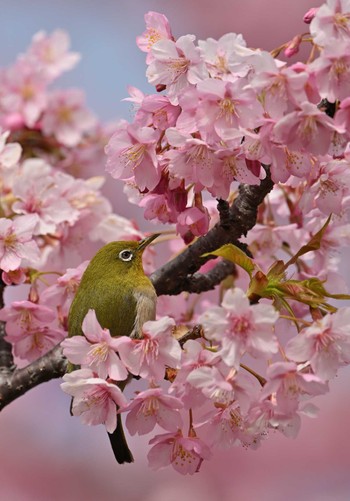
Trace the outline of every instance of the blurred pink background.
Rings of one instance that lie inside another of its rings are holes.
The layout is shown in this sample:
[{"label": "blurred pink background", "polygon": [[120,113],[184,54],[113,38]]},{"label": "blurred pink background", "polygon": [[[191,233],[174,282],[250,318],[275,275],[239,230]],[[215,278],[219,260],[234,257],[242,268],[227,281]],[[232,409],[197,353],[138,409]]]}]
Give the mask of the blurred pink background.
[{"label": "blurred pink background", "polygon": [[[0,416],[0,499],[6,501],[93,501],[97,500],[152,501],[218,501],[247,500],[270,501],[291,500],[344,501],[350,499],[350,442],[347,425],[350,421],[349,368],[341,371],[338,378],[331,383],[331,392],[317,401],[321,413],[316,420],[304,419],[301,432],[295,441],[273,432],[258,451],[235,448],[225,452],[217,452],[211,461],[203,464],[201,472],[191,477],[181,477],[170,468],[154,473],[147,466],[148,438],[129,440],[137,462],[132,465],[117,466],[114,461],[103,427],[88,428],[69,416],[69,398],[59,390],[59,381],[54,381],[33,390],[4,410]],[[57,1],[33,0],[0,0],[1,13],[0,22],[1,65],[9,64],[29,43],[32,35],[41,28],[50,31],[56,28],[66,29],[71,34],[73,50],[81,52],[83,59],[76,69],[59,81],[58,85],[85,88],[89,105],[103,121],[130,116],[129,105],[119,102],[127,95],[126,86],[130,83],[146,92],[150,90],[146,81],[144,55],[135,46],[135,37],[144,30],[143,14],[150,10],[162,12],[169,18],[175,36],[192,33],[203,39],[209,37],[217,38],[229,31],[242,33],[249,45],[269,50],[307,30],[301,18],[310,7],[321,5],[320,1],[298,0],[117,0],[61,0]],[[128,217],[131,213],[120,192],[119,183],[109,183],[117,211]],[[141,212],[134,208],[131,214],[141,219]],[[348,256],[344,256],[344,273]]]}]

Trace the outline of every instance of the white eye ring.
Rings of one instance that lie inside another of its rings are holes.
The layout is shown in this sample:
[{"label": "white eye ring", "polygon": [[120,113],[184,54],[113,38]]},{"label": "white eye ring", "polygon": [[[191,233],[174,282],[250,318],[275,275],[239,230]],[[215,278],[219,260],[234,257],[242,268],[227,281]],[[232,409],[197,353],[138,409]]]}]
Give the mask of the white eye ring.
[{"label": "white eye ring", "polygon": [[125,249],[120,252],[118,257],[122,260],[122,261],[127,262],[132,260],[134,256],[132,251],[128,249]]}]

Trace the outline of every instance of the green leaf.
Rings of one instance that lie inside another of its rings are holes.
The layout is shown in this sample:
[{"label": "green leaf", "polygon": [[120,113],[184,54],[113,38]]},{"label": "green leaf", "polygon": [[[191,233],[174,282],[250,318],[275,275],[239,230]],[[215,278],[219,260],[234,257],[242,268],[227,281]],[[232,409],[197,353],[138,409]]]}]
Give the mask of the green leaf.
[{"label": "green leaf", "polygon": [[286,263],[285,268],[286,269],[291,265],[296,263],[297,259],[308,252],[317,250],[320,248],[321,242],[323,236],[325,231],[329,224],[331,219],[331,214],[325,223],[322,227],[316,234],[312,236],[308,243],[301,247],[299,251]]},{"label": "green leaf", "polygon": [[206,257],[210,255],[218,256],[230,261],[239,266],[249,274],[250,278],[255,268],[255,265],[252,259],[247,256],[243,251],[236,246],[232,244],[225,244],[219,248],[214,251],[204,254],[200,257]]}]

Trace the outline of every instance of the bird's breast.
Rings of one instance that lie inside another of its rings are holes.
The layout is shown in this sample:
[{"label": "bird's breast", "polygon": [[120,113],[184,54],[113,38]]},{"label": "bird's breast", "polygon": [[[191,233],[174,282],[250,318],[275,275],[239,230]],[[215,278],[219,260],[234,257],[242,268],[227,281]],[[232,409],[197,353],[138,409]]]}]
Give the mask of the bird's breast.
[{"label": "bird's breast", "polygon": [[135,338],[142,338],[142,327],[144,323],[150,320],[154,320],[156,316],[156,302],[157,298],[156,293],[153,287],[147,287],[138,289],[133,293],[136,303],[136,313],[135,320],[132,332],[130,337]]}]

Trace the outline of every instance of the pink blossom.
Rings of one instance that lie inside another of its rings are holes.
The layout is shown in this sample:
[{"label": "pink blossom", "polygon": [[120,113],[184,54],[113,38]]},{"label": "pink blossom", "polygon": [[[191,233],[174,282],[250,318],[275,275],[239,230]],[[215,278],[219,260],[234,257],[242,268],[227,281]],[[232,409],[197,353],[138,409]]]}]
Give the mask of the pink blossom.
[{"label": "pink blossom", "polygon": [[182,427],[182,419],[179,410],[183,407],[183,403],[178,398],[164,394],[162,388],[152,388],[137,394],[130,404],[122,411],[128,412],[126,419],[126,425],[131,435],[139,434],[140,435],[146,434],[153,430],[156,424],[169,431],[176,431]]},{"label": "pink blossom", "polygon": [[[222,405],[216,407],[205,416],[203,421],[195,426],[200,432],[206,435],[209,445],[226,449],[231,447],[240,443],[246,447],[253,444],[256,446],[260,439],[259,434],[254,430],[249,430],[247,426],[246,419],[239,406],[238,402],[233,402],[226,406]],[[265,427],[261,432],[266,433]]]},{"label": "pink blossom", "polygon": [[334,45],[334,42],[339,42],[349,38],[350,30],[350,5],[348,0],[327,0],[324,4],[319,7],[312,20],[310,26],[310,31],[316,44],[323,46]]},{"label": "pink blossom", "polygon": [[171,104],[168,97],[163,95],[152,95],[148,96],[145,96],[140,104],[134,120],[141,126],[152,126],[156,129],[164,130],[175,125],[181,110],[180,106],[175,106]]},{"label": "pink blossom", "polygon": [[93,128],[96,122],[95,118],[90,111],[85,108],[84,99],[84,94],[79,89],[71,89],[63,91],[55,91],[50,94],[47,106],[41,122],[43,135],[54,135],[58,141],[65,146],[72,147],[77,145],[82,141],[84,134]]},{"label": "pink blossom", "polygon": [[226,364],[238,370],[242,355],[247,351],[254,355],[270,356],[278,350],[277,340],[273,333],[273,326],[278,318],[278,313],[270,304],[256,304],[250,305],[247,297],[241,289],[237,288],[226,292],[220,307],[212,307],[202,314],[199,320],[202,324],[204,328],[206,337],[221,342],[221,348],[219,353]]},{"label": "pink blossom", "polygon": [[329,215],[330,213],[341,214],[344,201],[350,193],[350,182],[349,165],[348,161],[342,160],[333,160],[326,163],[322,163],[313,182],[311,182],[307,190],[305,190],[301,199],[301,208],[308,212],[315,206],[319,208],[322,213]]},{"label": "pink blossom", "polygon": [[157,185],[160,177],[158,170],[158,162],[156,154],[155,147],[159,137],[159,132],[149,127],[138,127],[136,124],[125,127],[121,127],[114,133],[105,149],[107,156],[106,170],[116,179],[128,179],[135,175],[135,180],[137,185],[142,192],[145,188],[152,189]]},{"label": "pink blossom", "polygon": [[150,11],[144,15],[146,26],[146,31],[140,36],[136,37],[136,42],[138,46],[143,52],[147,52],[147,56],[146,60],[147,64],[151,63],[153,59],[151,50],[153,45],[157,42],[161,40],[174,40],[171,30],[169,22],[165,15],[156,12]]},{"label": "pink blossom", "polygon": [[62,30],[55,30],[51,35],[47,35],[45,31],[38,31],[33,37],[31,45],[24,57],[29,60],[33,66],[40,67],[44,75],[51,80],[57,78],[60,74],[73,68],[80,59],[79,53],[69,52],[70,40],[68,34]]},{"label": "pink blossom", "polygon": [[233,388],[229,378],[225,378],[224,376],[217,367],[203,366],[196,368],[189,373],[187,380],[190,384],[196,388],[201,389],[204,395],[215,402],[215,403],[224,404],[230,403],[233,399]]},{"label": "pink blossom", "polygon": [[195,37],[192,35],[186,35],[181,37],[176,41],[163,39],[155,43],[152,47],[151,52],[153,59],[146,72],[149,83],[153,85],[166,85],[169,99],[172,104],[176,105],[178,101],[178,96],[182,90],[191,84],[195,84],[207,77],[208,73],[204,62],[201,58],[200,51],[194,44]]},{"label": "pink blossom", "polygon": [[177,218],[177,214],[172,208],[169,204],[168,199],[165,194],[158,194],[150,193],[145,196],[141,201],[139,205],[144,208],[144,218],[147,220],[157,219],[163,223],[172,223],[176,222]]},{"label": "pink blossom", "polygon": [[275,139],[279,142],[288,146],[292,151],[304,148],[312,153],[319,154],[326,154],[329,148],[333,132],[336,130],[334,123],[330,117],[318,109],[317,105],[307,102],[300,104],[300,110],[289,113],[279,120],[274,127],[273,132]]},{"label": "pink blossom", "polygon": [[169,160],[169,172],[175,178],[184,179],[186,183],[195,183],[195,188],[198,192],[205,187],[210,188],[214,182],[215,164],[218,164],[219,162],[214,155],[214,150],[204,141],[200,139],[194,138],[189,134],[182,134],[175,128],[169,128],[166,132],[166,136],[169,144],[175,148],[169,150],[166,154],[166,159]]},{"label": "pink blossom", "polygon": [[[260,179],[264,178],[266,174],[260,163],[257,159],[249,159],[248,155],[244,150],[247,145],[240,145],[235,148],[235,147],[217,149],[215,153],[219,164],[216,168],[213,185],[213,186],[207,189],[213,196],[221,197],[225,200],[228,196],[230,191],[231,185],[233,181],[241,182],[246,184],[255,185],[260,184]],[[258,171],[254,173],[249,167],[251,166],[248,164],[256,161],[259,164]]]},{"label": "pink blossom", "polygon": [[102,329],[98,321],[94,310],[90,309],[83,320],[82,327],[85,336],[75,336],[68,338],[62,342],[63,352],[67,359],[74,364],[88,367],[96,373],[98,377],[104,379],[108,376],[117,381],[126,380],[128,373],[116,353],[118,346],[118,339],[112,338],[108,329]]},{"label": "pink blossom", "polygon": [[313,174],[314,162],[315,157],[308,152],[308,150],[302,151],[290,150],[287,146],[272,146],[270,153],[271,157],[271,176],[274,182],[287,182],[291,175],[301,178],[305,178],[307,179]]},{"label": "pink blossom", "polygon": [[6,121],[11,122],[10,118],[15,119],[18,125],[23,124],[29,127],[33,127],[46,107],[47,103],[46,87],[48,82],[42,73],[27,61],[23,60],[18,60],[15,64],[4,71],[0,79],[0,84],[2,88],[0,96],[0,108],[3,113],[7,114]]},{"label": "pink blossom", "polygon": [[50,325],[37,325],[34,323],[29,330],[25,331],[20,336],[14,335],[16,336],[9,335],[5,337],[13,346],[14,355],[26,361],[31,362],[46,354],[66,337],[66,332],[60,329],[55,328]]},{"label": "pink blossom", "polygon": [[24,259],[27,262],[34,262],[38,260],[40,255],[39,249],[36,243],[33,239],[33,235],[38,223],[38,219],[36,215],[30,215],[26,216],[18,216],[12,220],[4,218],[0,218],[0,268],[6,272],[19,268]]},{"label": "pink blossom", "polygon": [[336,313],[325,315],[322,319],[315,322],[309,327],[303,330],[295,337],[289,341],[286,347],[286,355],[292,360],[299,362],[309,362],[315,374],[324,381],[326,381],[336,376],[338,368],[350,363],[350,338],[349,334],[350,308],[340,308]]},{"label": "pink blossom", "polygon": [[317,59],[310,65],[310,69],[314,74],[315,80],[317,84],[319,93],[322,98],[327,98],[328,101],[333,102],[337,100],[342,100],[348,97],[350,92],[350,44],[349,41],[335,44],[330,48],[325,49]]},{"label": "pink blossom", "polygon": [[55,311],[49,307],[24,300],[25,301],[13,301],[10,306],[6,306],[0,310],[0,320],[6,321],[6,330],[7,334],[13,337],[18,337],[27,331],[33,330],[33,326],[38,325],[49,324],[53,322],[56,317]]},{"label": "pink blossom", "polygon": [[181,361],[181,369],[179,370],[175,380],[170,387],[169,392],[176,395],[183,403],[186,409],[201,406],[207,399],[200,388],[197,388],[188,381],[188,377],[192,372],[192,371],[202,367],[211,367],[220,361],[220,356],[216,353],[211,352],[204,347],[199,341],[189,340],[183,346]]},{"label": "pink blossom", "polygon": [[83,273],[90,261],[85,261],[76,268],[68,268],[65,274],[64,274],[58,278],[56,283],[50,286],[44,290],[40,297],[41,303],[53,306],[59,307],[62,314],[68,314],[69,307],[78,287]]},{"label": "pink blossom", "polygon": [[249,85],[258,93],[258,97],[269,116],[274,119],[280,119],[290,107],[291,103],[297,106],[301,103],[308,100],[307,90],[311,85],[309,71],[307,66],[301,68],[296,64],[289,67],[283,66],[281,69],[276,63],[274,59],[267,67],[265,71],[255,74]]},{"label": "pink blossom", "polygon": [[100,378],[96,377],[94,373],[88,369],[80,369],[64,375],[62,380],[64,381],[61,385],[62,390],[73,397],[72,412],[74,416],[80,416],[81,420],[84,424],[91,425],[104,424],[108,433],[113,433],[117,425],[117,408],[123,408],[127,402],[125,397],[119,387]]},{"label": "pink blossom", "polygon": [[181,354],[181,349],[177,340],[173,337],[172,333],[175,323],[173,319],[169,317],[163,317],[158,320],[145,322],[142,329],[142,339],[131,339],[124,336],[119,338],[118,351],[122,361],[131,373],[149,379],[162,380],[164,376],[166,366],[177,368],[179,365]]},{"label": "pink blossom", "polygon": [[328,391],[328,385],[323,382],[320,378],[313,374],[305,373],[299,370],[297,364],[293,362],[276,362],[268,367],[266,375],[267,381],[262,390],[261,398],[266,398],[274,395],[279,412],[287,415],[291,415],[298,410],[300,398],[305,395],[312,396],[323,394]]},{"label": "pink blossom", "polygon": [[218,40],[214,40],[213,38],[209,38],[205,41],[201,40],[198,41],[198,45],[201,50],[202,56],[205,62],[211,77],[216,78],[221,78],[224,80],[234,80],[236,76],[242,77],[246,76],[250,69],[250,65],[244,56],[247,54],[246,43],[241,34],[231,33],[227,33]]},{"label": "pink blossom", "polygon": [[199,104],[196,115],[196,121],[198,129],[201,133],[202,137],[209,140],[212,127],[220,139],[226,141],[236,138],[237,133],[236,129],[240,127],[247,128],[256,128],[259,124],[261,126],[263,110],[254,93],[246,84],[243,79],[239,79],[232,82],[226,82],[215,79],[207,79],[197,84],[197,89],[199,96]]},{"label": "pink blossom", "polygon": [[193,474],[199,471],[201,465],[204,459],[209,459],[211,456],[211,452],[208,446],[200,439],[196,437],[184,437],[180,431],[176,433],[169,433],[161,435],[156,435],[149,443],[153,446],[148,454],[149,464],[151,468],[156,470],[167,466],[171,464],[176,471],[182,474]]},{"label": "pink blossom", "polygon": [[[13,193],[17,199],[12,208],[17,214],[28,214],[32,218],[36,217],[38,222],[38,226],[37,230],[39,234],[55,233],[58,224],[65,222],[72,224],[78,220],[79,212],[66,198],[61,185],[62,177],[59,173],[53,171],[52,167],[41,159],[29,159],[22,163],[21,176],[16,179],[13,185]],[[73,177],[66,175],[66,177],[74,181]]]},{"label": "pink blossom", "polygon": [[209,215],[207,210],[203,206],[202,208],[196,207],[192,207],[186,209],[178,215],[176,229],[186,243],[188,243],[193,240],[194,236],[199,236],[203,235],[208,231],[209,225]]}]

